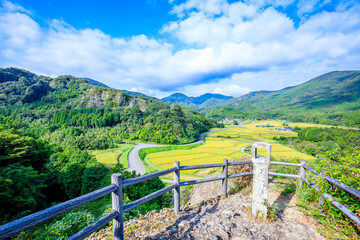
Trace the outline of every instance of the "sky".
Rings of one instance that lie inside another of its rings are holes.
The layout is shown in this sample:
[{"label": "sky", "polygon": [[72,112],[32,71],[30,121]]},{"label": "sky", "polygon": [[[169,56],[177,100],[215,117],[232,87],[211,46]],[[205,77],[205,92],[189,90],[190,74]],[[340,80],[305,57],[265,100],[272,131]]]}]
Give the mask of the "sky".
[{"label": "sky", "polygon": [[277,90],[303,83],[314,77],[331,71],[360,69],[360,0],[333,1],[329,0],[249,0],[237,1],[215,0],[106,0],[102,1],[90,0],[85,1],[53,0],[0,0],[0,67],[16,67],[25,69],[35,73],[53,77],[69,74],[78,77],[85,77],[100,81],[114,88],[141,92],[148,95],[161,98],[179,91],[190,96],[198,96],[205,93],[217,93],[238,97],[251,91],[266,90]]}]

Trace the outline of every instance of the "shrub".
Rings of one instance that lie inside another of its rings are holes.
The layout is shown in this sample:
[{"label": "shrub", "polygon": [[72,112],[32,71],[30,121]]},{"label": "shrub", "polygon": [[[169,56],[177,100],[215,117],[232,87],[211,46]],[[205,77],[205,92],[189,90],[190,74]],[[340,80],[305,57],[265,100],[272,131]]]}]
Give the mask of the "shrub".
[{"label": "shrub", "polygon": [[79,211],[77,212],[71,212],[65,215],[62,219],[51,225],[46,227],[46,230],[50,236],[56,237],[56,239],[66,239],[77,232],[91,224],[94,220],[94,216],[90,213],[86,211]]}]

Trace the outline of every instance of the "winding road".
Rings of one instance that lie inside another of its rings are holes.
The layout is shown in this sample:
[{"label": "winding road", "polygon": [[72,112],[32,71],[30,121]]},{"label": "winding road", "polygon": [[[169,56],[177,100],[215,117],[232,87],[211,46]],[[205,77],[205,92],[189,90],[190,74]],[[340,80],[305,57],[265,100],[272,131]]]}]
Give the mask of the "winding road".
[{"label": "winding road", "polygon": [[[152,144],[140,143],[136,143],[136,145],[130,152],[128,158],[128,162],[129,168],[126,170],[131,171],[136,171],[137,174],[141,174],[141,175],[145,174],[145,168],[142,163],[139,157],[139,151],[144,148],[149,148],[167,146],[172,146],[170,145],[164,145]],[[196,141],[192,143],[180,145],[174,145],[176,146],[180,146],[193,145],[199,143],[203,141],[205,135],[208,133],[216,132],[225,130],[234,127],[227,127],[229,128],[224,128],[208,132],[201,133],[197,141]],[[239,126],[241,125],[246,122],[243,122],[236,126]]]}]

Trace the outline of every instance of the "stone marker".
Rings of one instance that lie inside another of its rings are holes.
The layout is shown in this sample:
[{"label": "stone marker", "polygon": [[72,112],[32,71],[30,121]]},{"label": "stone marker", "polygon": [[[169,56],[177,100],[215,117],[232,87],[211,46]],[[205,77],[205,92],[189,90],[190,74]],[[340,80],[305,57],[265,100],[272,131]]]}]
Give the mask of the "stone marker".
[{"label": "stone marker", "polygon": [[[259,142],[252,145],[252,151],[253,173],[253,183],[252,206],[252,213],[253,217],[260,217],[266,220],[267,214],[267,206],[263,203],[268,202],[268,176],[269,168],[271,153],[271,144],[263,142]],[[267,157],[262,157],[258,156],[257,151],[258,148],[267,149]]]}]

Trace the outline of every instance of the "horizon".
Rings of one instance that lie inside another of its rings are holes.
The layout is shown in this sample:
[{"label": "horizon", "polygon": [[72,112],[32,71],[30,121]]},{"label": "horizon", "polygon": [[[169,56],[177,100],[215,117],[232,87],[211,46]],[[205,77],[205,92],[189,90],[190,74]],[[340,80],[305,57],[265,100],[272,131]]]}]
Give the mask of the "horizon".
[{"label": "horizon", "polygon": [[216,93],[236,97],[255,91],[275,91],[298,85],[327,72],[360,68],[360,3],[356,1],[262,1],[235,1],[215,0],[209,1],[197,0],[177,1],[153,0],[129,2],[125,1],[111,1],[106,4],[100,4],[95,1],[59,2],[55,1],[39,2],[21,0],[11,1],[1,0],[0,5],[0,25],[3,30],[0,34],[0,67],[18,67],[35,73],[53,77],[66,74],[94,79],[113,88],[139,92],[159,98],[179,92],[189,96],[198,96],[208,93]]}]

